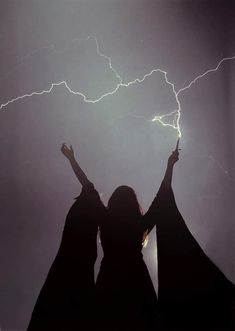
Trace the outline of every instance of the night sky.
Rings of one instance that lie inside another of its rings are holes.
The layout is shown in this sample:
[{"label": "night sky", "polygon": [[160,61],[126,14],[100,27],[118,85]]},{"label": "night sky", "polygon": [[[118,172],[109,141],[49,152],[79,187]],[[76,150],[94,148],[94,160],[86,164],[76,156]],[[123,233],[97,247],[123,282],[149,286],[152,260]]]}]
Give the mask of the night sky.
[{"label": "night sky", "polygon": [[[67,212],[81,188],[68,163],[59,150],[63,141],[73,145],[79,163],[100,193],[105,204],[116,186],[124,184],[132,186],[135,190],[143,210],[147,210],[159,187],[164,174],[168,156],[174,148],[177,138],[177,131],[170,127],[163,127],[160,123],[151,121],[155,115],[164,115],[177,109],[177,102],[171,86],[167,84],[162,73],[156,71],[141,83],[121,88],[115,93],[96,103],[86,103],[81,96],[71,94],[64,85],[56,86],[50,93],[21,99],[0,108],[1,170],[0,175],[0,324],[2,330],[25,330],[38,294],[58,249]],[[174,84],[176,91],[186,86],[198,76],[216,67],[223,58],[235,56],[235,3],[229,1],[161,0],[50,0],[0,0],[0,41],[1,45],[0,78],[0,106],[21,95],[50,89],[51,84],[66,81],[71,89],[83,93],[88,99],[95,100],[104,94],[115,89],[119,81],[105,57],[98,54],[95,39],[87,36],[96,36],[101,52],[111,58],[113,66],[125,83],[142,78],[153,70],[158,68],[167,72],[168,80]],[[218,69],[197,80],[192,86],[179,95],[181,110],[180,128],[182,132],[180,160],[175,167],[173,185],[177,203],[187,225],[202,247],[229,279],[235,282],[234,246],[235,156],[234,150],[235,134],[235,59],[222,62]],[[153,233],[143,253],[157,291],[157,272],[156,241]]]}]

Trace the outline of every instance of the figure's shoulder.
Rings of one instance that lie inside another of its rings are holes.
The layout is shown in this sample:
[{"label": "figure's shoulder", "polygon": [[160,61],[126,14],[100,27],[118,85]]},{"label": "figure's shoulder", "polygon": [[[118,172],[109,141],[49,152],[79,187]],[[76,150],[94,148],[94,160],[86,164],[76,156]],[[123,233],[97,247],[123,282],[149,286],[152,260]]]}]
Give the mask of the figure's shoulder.
[{"label": "figure's shoulder", "polygon": [[80,198],[94,194],[98,194],[97,190],[96,190],[94,185],[91,181],[87,182],[84,186],[83,184],[80,194],[73,199],[77,200],[80,199]]}]

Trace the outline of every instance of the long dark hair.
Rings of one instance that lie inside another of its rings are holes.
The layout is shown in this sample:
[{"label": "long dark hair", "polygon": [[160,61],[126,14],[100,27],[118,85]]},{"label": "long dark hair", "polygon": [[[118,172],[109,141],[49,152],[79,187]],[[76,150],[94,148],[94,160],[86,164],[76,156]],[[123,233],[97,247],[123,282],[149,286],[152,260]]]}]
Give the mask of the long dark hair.
[{"label": "long dark hair", "polygon": [[142,211],[137,199],[135,192],[131,187],[124,185],[122,185],[115,189],[108,202],[108,211],[112,213],[114,215],[124,215],[132,217],[138,217],[142,216]]}]

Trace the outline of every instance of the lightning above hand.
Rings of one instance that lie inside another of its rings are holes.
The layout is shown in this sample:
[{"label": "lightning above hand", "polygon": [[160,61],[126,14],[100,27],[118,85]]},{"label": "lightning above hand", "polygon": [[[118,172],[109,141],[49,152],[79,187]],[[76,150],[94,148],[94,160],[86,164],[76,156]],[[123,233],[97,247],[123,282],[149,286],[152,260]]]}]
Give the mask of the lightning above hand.
[{"label": "lightning above hand", "polygon": [[[223,62],[231,60],[235,60],[235,55],[231,57],[226,57],[220,60],[216,67],[208,70],[201,74],[195,77],[189,84],[182,88],[176,91],[174,83],[173,83],[167,78],[168,72],[159,68],[152,70],[141,78],[137,78],[131,81],[124,83],[122,78],[114,67],[113,67],[111,58],[101,52],[99,44],[97,38],[94,36],[89,36],[84,39],[73,39],[73,42],[77,41],[94,39],[96,46],[97,55],[103,58],[107,61],[109,68],[113,73],[117,80],[117,84],[114,89],[103,94],[96,99],[91,99],[86,95],[82,92],[73,90],[70,86],[68,82],[64,80],[59,82],[52,82],[49,88],[45,90],[39,91],[34,91],[14,98],[0,105],[0,110],[17,101],[27,98],[35,96],[41,96],[45,94],[50,94],[55,87],[64,86],[71,94],[79,96],[83,99],[84,102],[89,103],[95,104],[110,96],[114,95],[118,92],[120,88],[127,88],[138,83],[140,84],[142,83],[151,76],[156,73],[162,74],[166,83],[170,86],[174,94],[177,105],[177,109],[174,110],[169,113],[162,115],[157,115],[153,117],[151,121],[160,123],[163,126],[170,127],[177,131],[179,137],[181,137],[180,121],[181,115],[181,106],[180,102],[179,97],[184,92],[192,87],[196,82],[212,72],[217,71]],[[166,119],[172,117],[173,115],[173,119],[171,123],[166,122]],[[36,52],[32,52],[33,55]]]}]

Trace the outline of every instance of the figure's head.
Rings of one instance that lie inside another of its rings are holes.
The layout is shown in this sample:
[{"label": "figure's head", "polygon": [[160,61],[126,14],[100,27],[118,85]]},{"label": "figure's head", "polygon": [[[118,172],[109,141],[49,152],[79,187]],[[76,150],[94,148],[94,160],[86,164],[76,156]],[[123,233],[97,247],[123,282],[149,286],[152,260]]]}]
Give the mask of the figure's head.
[{"label": "figure's head", "polygon": [[113,213],[117,215],[125,215],[129,216],[138,217],[142,215],[140,206],[139,205],[135,192],[131,187],[123,185],[115,189],[108,202],[108,210]]}]

